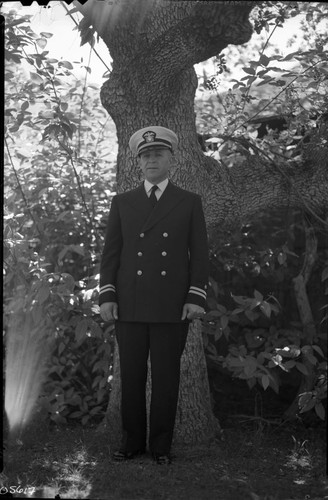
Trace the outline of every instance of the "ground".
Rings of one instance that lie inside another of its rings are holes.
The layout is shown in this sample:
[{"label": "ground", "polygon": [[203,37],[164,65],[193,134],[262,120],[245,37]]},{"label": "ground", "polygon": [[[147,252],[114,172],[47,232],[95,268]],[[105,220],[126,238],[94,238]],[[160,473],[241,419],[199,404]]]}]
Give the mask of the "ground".
[{"label": "ground", "polygon": [[[26,493],[35,491],[33,496],[37,498],[54,498],[59,494],[61,498],[71,498],[145,500],[165,499],[176,500],[189,499],[214,500],[258,500],[321,499],[328,498],[328,490],[325,474],[325,444],[323,429],[305,429],[298,426],[264,427],[259,420],[249,423],[240,423],[224,430],[224,440],[205,446],[179,448],[175,450],[176,457],[172,466],[159,466],[148,456],[122,464],[113,462],[110,457],[105,435],[97,432],[95,427],[54,427],[42,435],[36,433],[34,441],[29,435],[29,444],[12,444],[5,453],[4,461],[2,497],[6,497],[6,489],[20,486]],[[17,492],[13,498],[28,496]]]},{"label": "ground", "polygon": [[[326,450],[325,425],[316,419],[306,422],[280,422],[269,413],[258,411],[263,403],[265,409],[270,407],[267,402],[261,400],[262,395],[249,392],[247,396],[248,408],[241,406],[242,398],[228,398],[226,394],[215,401],[215,411],[218,415],[223,429],[222,438],[208,445],[175,447],[173,464],[169,466],[160,466],[153,462],[149,455],[124,463],[112,462],[106,431],[100,431],[98,426],[50,426],[45,422],[33,425],[22,436],[21,442],[14,440],[8,443],[5,439],[4,466],[1,476],[2,483],[1,496],[6,499],[6,492],[13,492],[13,498],[26,497],[26,493],[35,498],[67,498],[74,499],[139,500],[308,500],[328,499],[328,484],[326,476]],[[266,394],[273,402],[273,395]]]}]

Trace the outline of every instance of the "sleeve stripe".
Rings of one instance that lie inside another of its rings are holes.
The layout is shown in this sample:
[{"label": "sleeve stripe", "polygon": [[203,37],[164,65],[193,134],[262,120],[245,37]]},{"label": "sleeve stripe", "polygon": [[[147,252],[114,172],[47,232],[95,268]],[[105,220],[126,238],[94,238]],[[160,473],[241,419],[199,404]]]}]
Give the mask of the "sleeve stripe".
[{"label": "sleeve stripe", "polygon": [[194,286],[190,286],[189,291],[193,291],[201,293],[206,295],[206,291],[202,288]]},{"label": "sleeve stripe", "polygon": [[105,285],[101,287],[100,290],[99,294],[107,292],[112,292],[116,293],[116,289],[114,285]]},{"label": "sleeve stripe", "polygon": [[[207,294],[206,293],[206,292],[200,290],[202,289],[198,289],[196,290],[191,287],[192,288],[190,288],[188,293],[191,293],[196,294],[200,296],[205,299],[206,299]],[[195,288],[194,286],[193,288]]]}]

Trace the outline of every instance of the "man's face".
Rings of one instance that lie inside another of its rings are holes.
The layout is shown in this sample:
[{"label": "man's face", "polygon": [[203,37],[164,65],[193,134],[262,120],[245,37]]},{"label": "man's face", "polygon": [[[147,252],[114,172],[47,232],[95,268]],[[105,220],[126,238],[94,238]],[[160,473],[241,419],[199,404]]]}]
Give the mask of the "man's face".
[{"label": "man's face", "polygon": [[168,176],[169,169],[172,163],[172,154],[170,150],[166,148],[150,148],[142,152],[139,156],[139,164],[142,171],[144,175],[146,180],[153,184],[157,184],[167,178]]}]

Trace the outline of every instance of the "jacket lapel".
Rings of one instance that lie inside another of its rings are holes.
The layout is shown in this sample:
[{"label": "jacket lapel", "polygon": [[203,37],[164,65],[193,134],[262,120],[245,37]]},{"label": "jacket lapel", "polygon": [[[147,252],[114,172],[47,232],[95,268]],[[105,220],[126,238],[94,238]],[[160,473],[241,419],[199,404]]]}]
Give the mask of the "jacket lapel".
[{"label": "jacket lapel", "polygon": [[[172,210],[183,200],[184,196],[183,192],[178,189],[170,182],[169,182],[164,192],[151,212],[149,216],[145,221],[142,230],[144,232],[148,230],[164,217]],[[146,194],[146,200],[149,206],[149,200]]]},{"label": "jacket lapel", "polygon": [[141,220],[143,221],[147,220],[152,209],[149,199],[145,191],[143,182],[140,186],[130,193],[132,195],[127,199],[131,205],[140,215]]}]

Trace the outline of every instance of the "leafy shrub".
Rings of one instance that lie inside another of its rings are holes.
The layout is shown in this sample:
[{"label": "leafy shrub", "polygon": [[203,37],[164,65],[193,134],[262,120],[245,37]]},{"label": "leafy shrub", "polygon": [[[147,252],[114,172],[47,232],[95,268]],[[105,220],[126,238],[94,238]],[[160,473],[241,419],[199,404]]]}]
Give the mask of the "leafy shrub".
[{"label": "leafy shrub", "polygon": [[[298,401],[301,414],[314,408],[319,418],[324,418],[325,411],[322,402],[326,396],[327,383],[323,371],[327,365],[323,341],[326,337],[327,317],[321,282],[326,279],[327,256],[325,248],[327,230],[324,220],[312,212],[307,224],[311,227],[312,236],[319,241],[317,259],[308,285],[309,311],[313,318],[310,334],[309,326],[302,324],[293,290],[293,281],[300,272],[307,243],[302,214],[291,210],[284,213],[258,214],[257,222],[251,221],[242,228],[227,235],[218,234],[213,236],[211,257],[212,275],[208,311],[204,323],[204,342],[207,355],[233,376],[246,380],[250,388],[257,383],[266,390],[269,386],[277,392],[281,385],[279,372],[287,374],[297,370],[303,376]],[[252,10],[251,17],[256,33],[260,35],[257,46],[229,47],[212,61],[216,72],[210,75],[204,69],[199,88],[211,95],[196,101],[196,121],[198,130],[210,145],[206,154],[214,156],[228,167],[240,165],[248,154],[270,161],[287,182],[293,185],[289,169],[307,168],[303,156],[303,145],[310,140],[312,130],[327,119],[327,30],[318,31],[318,24],[326,18],[327,8],[321,3],[311,8],[298,2],[291,4],[284,2],[261,2]],[[277,48],[270,47],[270,39],[286,20],[300,14],[304,16],[301,45],[283,56]],[[231,80],[227,92],[219,92],[221,82],[228,79],[230,61],[241,68],[243,77]],[[270,125],[274,117],[280,124],[279,128]],[[224,345],[225,353],[217,352]],[[258,134],[260,126],[266,130]]]},{"label": "leafy shrub", "polygon": [[39,327],[45,318],[51,339],[48,377],[43,387],[42,403],[53,421],[62,422],[77,418],[84,423],[103,414],[109,397],[111,370],[112,332],[103,328],[96,303],[100,254],[104,237],[105,222],[114,190],[114,163],[110,161],[112,144],[116,143],[115,128],[101,105],[97,88],[75,78],[72,62],[50,58],[46,49],[51,33],[34,33],[30,26],[30,16],[20,16],[13,10],[6,15],[6,48],[5,173],[4,255],[5,259],[4,290],[6,326],[9,322],[14,310],[21,315],[21,323],[30,315],[41,339],[47,335]]},{"label": "leafy shrub", "polygon": [[[304,261],[300,257],[304,250],[304,241],[299,216],[296,212],[291,218],[293,229],[289,227],[281,228],[281,221],[284,215],[272,213],[257,219],[256,223],[248,224],[241,234],[237,231],[229,235],[222,235],[212,242],[212,253],[211,258],[212,270],[208,300],[208,311],[203,322],[204,343],[206,354],[209,359],[234,377],[245,380],[250,388],[258,384],[265,390],[271,388],[278,394],[282,384],[296,369],[302,376],[308,388],[304,393],[301,387],[298,397],[300,414],[313,409],[322,420],[326,416],[323,403],[326,398],[327,386],[326,372],[327,364],[327,355],[325,346],[327,317],[324,313],[325,307],[320,308],[320,304],[323,300],[322,285],[327,280],[327,271],[323,270],[325,255],[324,237],[319,246],[317,263],[313,271],[312,287],[309,287],[309,296],[313,307],[316,324],[316,336],[311,340],[299,318],[292,286],[293,279],[301,269]],[[287,233],[291,237],[289,244],[283,239]]]}]

